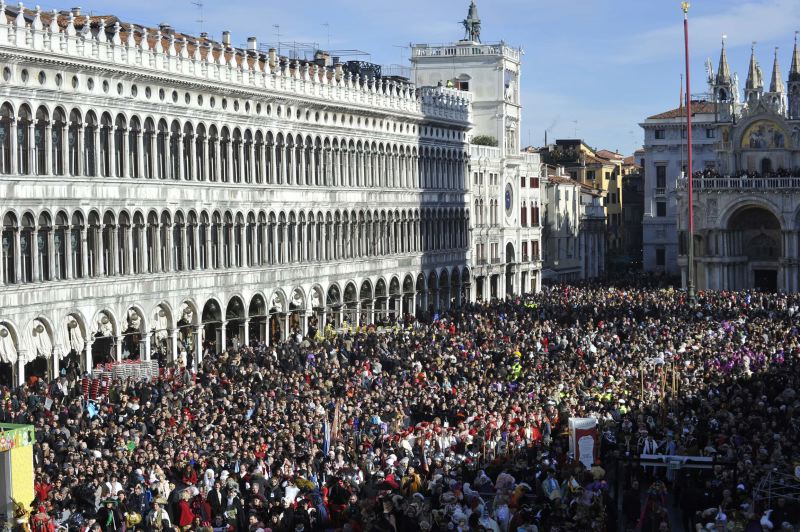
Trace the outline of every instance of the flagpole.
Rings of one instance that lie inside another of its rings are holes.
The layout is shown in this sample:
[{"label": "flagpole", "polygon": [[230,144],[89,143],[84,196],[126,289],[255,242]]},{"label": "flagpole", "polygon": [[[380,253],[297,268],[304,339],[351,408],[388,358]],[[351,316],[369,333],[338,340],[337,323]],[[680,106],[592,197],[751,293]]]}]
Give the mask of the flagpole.
[{"label": "flagpole", "polygon": [[693,199],[692,156],[692,106],[690,84],[689,37],[688,36],[688,12],[690,5],[687,1],[683,1],[681,5],[684,15],[685,66],[686,72],[686,105],[687,127],[687,164],[688,186],[687,190],[688,194],[688,234],[689,240],[688,245],[687,288],[689,303],[694,306],[695,300],[694,269],[694,232]]}]

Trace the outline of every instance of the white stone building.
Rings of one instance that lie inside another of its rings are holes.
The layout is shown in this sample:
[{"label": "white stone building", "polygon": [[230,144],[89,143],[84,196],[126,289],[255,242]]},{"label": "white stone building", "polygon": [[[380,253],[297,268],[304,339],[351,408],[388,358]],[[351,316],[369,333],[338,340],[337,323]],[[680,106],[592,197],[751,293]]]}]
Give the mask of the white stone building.
[{"label": "white stone building", "polygon": [[543,236],[545,244],[543,259],[544,263],[543,274],[545,278],[561,282],[595,278],[603,274],[605,267],[605,214],[601,191],[594,189],[566,175],[562,167],[551,168],[548,174],[543,202]]},{"label": "white stone building", "polygon": [[[741,102],[737,75],[732,75],[723,43],[716,74],[708,63],[709,101],[697,103],[692,110],[696,121],[692,175],[695,236],[694,284],[699,289],[751,289],[798,291],[800,283],[800,49],[795,39],[788,82],[784,85],[776,49],[768,90],[753,48]],[[666,213],[676,231],[674,237],[675,257],[668,253],[663,261],[670,272],[678,267],[685,287],[688,280],[688,180],[668,171],[666,186],[675,190],[673,197],[677,207]],[[659,142],[647,135],[672,130],[680,134],[680,126],[657,125],[658,115],[645,121],[646,139],[646,198],[664,182],[658,172]],[[657,243],[647,240],[647,199],[645,205],[645,264],[648,265],[648,246],[658,252]],[[682,108],[683,121],[687,112]]]},{"label": "white stone building", "polygon": [[247,50],[178,33],[166,26],[150,29],[73,12],[49,13],[8,7],[0,0],[0,217],[0,379],[20,381],[28,374],[54,373],[67,362],[91,369],[97,362],[151,357],[157,348],[173,357],[185,349],[196,364],[204,344],[283,339],[292,330],[306,330],[310,324],[370,323],[457,305],[474,297],[468,260],[470,222],[467,176],[470,93],[444,88],[417,88],[409,84],[352,76],[339,65],[302,63],[259,52],[253,38]]},{"label": "white stone building", "polygon": [[418,44],[412,46],[412,72],[415,83],[422,87],[452,87],[471,95],[474,127],[471,132],[471,140],[477,140],[484,145],[472,144],[470,163],[471,226],[470,267],[477,299],[486,299],[539,290],[541,285],[541,229],[540,210],[542,189],[541,162],[538,153],[521,153],[519,136],[522,111],[520,100],[521,51],[502,42],[490,44],[480,42],[480,21],[474,0],[464,23],[466,31],[465,39],[454,43],[440,45]]}]

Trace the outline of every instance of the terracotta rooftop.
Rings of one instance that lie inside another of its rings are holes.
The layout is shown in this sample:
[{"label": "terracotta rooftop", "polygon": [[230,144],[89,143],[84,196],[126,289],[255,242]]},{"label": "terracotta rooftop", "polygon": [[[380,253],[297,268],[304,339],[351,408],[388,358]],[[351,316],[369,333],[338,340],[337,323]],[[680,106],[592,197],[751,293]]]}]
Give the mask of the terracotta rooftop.
[{"label": "terracotta rooftop", "polygon": [[616,152],[608,150],[603,149],[596,152],[596,155],[601,158],[609,160],[619,160],[624,159],[622,155]]},{"label": "terracotta rooftop", "polygon": [[[692,115],[701,114],[713,114],[716,110],[714,102],[700,101],[692,101]],[[685,106],[648,117],[648,119],[666,119],[677,118],[686,116],[686,108]]]}]

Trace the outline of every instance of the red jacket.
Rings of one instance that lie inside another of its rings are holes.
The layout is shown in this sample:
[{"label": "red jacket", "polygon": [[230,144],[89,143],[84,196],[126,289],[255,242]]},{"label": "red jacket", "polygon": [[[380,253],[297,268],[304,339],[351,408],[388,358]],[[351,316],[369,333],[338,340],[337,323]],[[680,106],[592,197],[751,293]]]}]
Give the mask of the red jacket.
[{"label": "red jacket", "polygon": [[178,507],[178,525],[181,527],[192,525],[195,516],[186,500],[180,500]]}]

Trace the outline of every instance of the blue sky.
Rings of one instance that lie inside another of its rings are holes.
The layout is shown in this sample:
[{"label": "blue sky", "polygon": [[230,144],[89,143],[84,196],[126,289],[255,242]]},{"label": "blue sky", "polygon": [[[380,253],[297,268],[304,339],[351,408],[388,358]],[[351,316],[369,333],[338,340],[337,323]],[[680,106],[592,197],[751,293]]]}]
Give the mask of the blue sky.
[{"label": "blue sky", "polygon": [[[549,139],[573,137],[575,132],[593,146],[629,153],[641,144],[642,135],[638,123],[648,116],[677,106],[683,62],[682,14],[677,0],[476,0],[483,23],[483,42],[502,40],[524,49],[522,89],[524,110],[522,144],[542,145],[546,128]],[[356,49],[370,52],[373,63],[395,64],[408,58],[408,43],[439,43],[457,40],[464,35],[459,23],[466,15],[469,0],[298,0],[278,2],[270,0],[204,0],[205,30],[218,39],[224,29],[232,31],[234,44],[244,44],[248,36],[257,36],[260,42],[276,41],[274,24],[280,25],[281,41],[317,42],[325,48],[330,37],[331,49]],[[710,56],[716,70],[722,34],[726,34],[731,71],[739,73],[741,88],[746,78],[751,42],[756,41],[757,55],[767,80],[771,74],[774,47],[778,46],[784,82],[788,74],[795,30],[800,30],[800,0],[694,0],[690,12],[693,93],[706,92],[704,61]],[[191,0],[70,0],[71,4],[57,4],[50,0],[40,3],[43,9],[67,9],[76,4],[95,14],[114,14],[126,21],[151,25],[166,21],[181,32],[199,34],[199,10]]]}]

